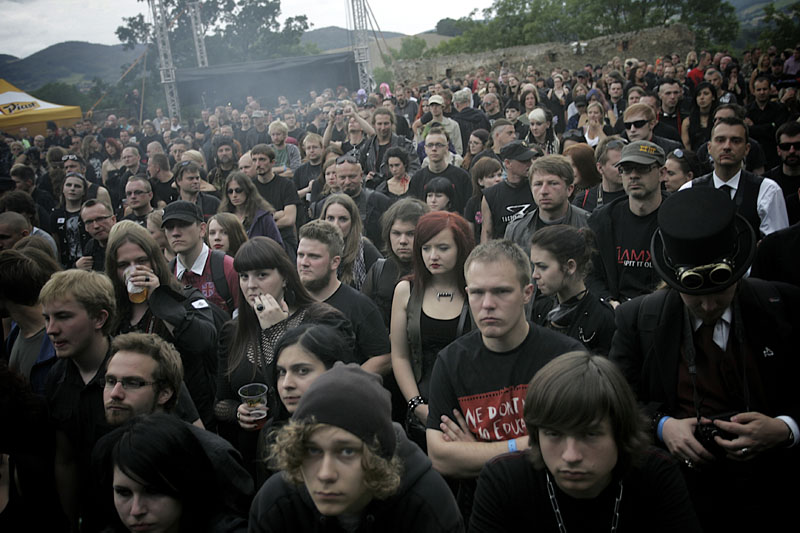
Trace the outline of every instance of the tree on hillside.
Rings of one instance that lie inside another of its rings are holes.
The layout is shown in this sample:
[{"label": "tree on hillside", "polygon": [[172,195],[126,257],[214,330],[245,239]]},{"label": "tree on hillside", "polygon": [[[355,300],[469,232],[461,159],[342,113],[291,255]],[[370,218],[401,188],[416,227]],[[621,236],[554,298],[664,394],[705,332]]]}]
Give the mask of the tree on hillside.
[{"label": "tree on hillside", "polygon": [[[248,61],[283,56],[304,55],[318,51],[314,45],[303,45],[299,40],[309,27],[306,15],[287,18],[282,26],[277,20],[280,13],[280,0],[206,0],[201,3],[201,18],[206,28],[205,43],[210,64]],[[192,30],[187,8],[188,0],[163,0],[167,13],[170,43],[174,63],[178,68],[197,67]],[[139,44],[152,42],[153,26],[145,20],[151,18],[141,15],[123,18],[124,25],[117,28],[116,35],[128,47]]]},{"label": "tree on hillside", "polygon": [[783,10],[776,10],[772,2],[763,8],[765,16],[763,22],[768,28],[761,32],[760,44],[764,47],[771,45],[776,46],[778,50],[789,49],[793,49],[800,41],[800,2],[796,2]]},{"label": "tree on hillside", "polygon": [[495,0],[491,7],[483,11],[484,24],[475,19],[476,11],[458,21],[466,29],[461,35],[439,45],[435,52],[442,54],[469,52],[554,41],[566,42],[663,25],[670,22],[681,22],[695,32],[699,46],[710,46],[716,44],[727,44],[735,38],[739,27],[734,8],[723,0]]},{"label": "tree on hillside", "polygon": [[402,60],[407,59],[417,59],[422,57],[426,49],[427,45],[425,40],[416,36],[413,36],[402,39],[401,43],[401,47],[399,51],[390,47],[391,55],[393,59],[398,59]]}]

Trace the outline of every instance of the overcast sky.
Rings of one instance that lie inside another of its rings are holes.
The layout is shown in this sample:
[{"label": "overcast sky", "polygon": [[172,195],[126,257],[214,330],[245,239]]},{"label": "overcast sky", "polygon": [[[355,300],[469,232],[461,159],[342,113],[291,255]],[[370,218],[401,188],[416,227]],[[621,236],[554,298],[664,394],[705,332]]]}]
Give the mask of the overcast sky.
[{"label": "overcast sky", "polygon": [[[114,32],[124,18],[147,12],[147,3],[134,0],[0,0],[0,11],[3,15],[0,27],[0,54],[8,54],[23,58],[48,46],[66,41],[85,41],[102,44],[120,44]],[[370,5],[381,30],[398,32],[410,35],[433,29],[437,21],[445,17],[459,18],[468,14],[472,9],[482,9],[491,5],[493,0],[467,0],[460,2],[440,2],[428,0],[373,0]],[[283,17],[306,14],[314,28],[333,26],[347,27],[346,8],[350,0],[283,0],[282,5]]]}]

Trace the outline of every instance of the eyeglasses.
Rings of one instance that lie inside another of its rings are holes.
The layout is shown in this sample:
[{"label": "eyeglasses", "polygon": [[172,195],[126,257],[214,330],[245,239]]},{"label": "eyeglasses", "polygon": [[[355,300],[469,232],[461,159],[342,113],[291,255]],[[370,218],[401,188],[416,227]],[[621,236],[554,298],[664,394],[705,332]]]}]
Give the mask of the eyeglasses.
[{"label": "eyeglasses", "polygon": [[93,219],[85,220],[84,223],[85,226],[89,226],[99,222],[101,222],[108,219],[113,217],[113,215],[107,215],[103,216],[97,217]]},{"label": "eyeglasses", "polygon": [[74,154],[67,154],[62,156],[61,161],[64,162],[70,160],[76,161],[78,160],[78,156]]},{"label": "eyeglasses", "polygon": [[635,171],[638,174],[645,174],[658,167],[658,165],[654,163],[655,164],[645,165],[633,163],[629,164],[624,164],[619,166],[620,173],[624,175],[629,175]]},{"label": "eyeglasses", "polygon": [[132,191],[126,191],[126,197],[132,197],[139,196],[145,194],[146,194],[150,191],[138,190],[134,190]]},{"label": "eyeglasses", "polygon": [[632,129],[630,128],[635,127],[638,129],[642,128],[647,124],[650,122],[647,120],[635,120],[637,121],[625,122],[624,121],[624,125],[626,129]]},{"label": "eyeglasses", "polygon": [[123,389],[128,390],[137,390],[145,386],[153,385],[157,383],[156,381],[149,382],[139,378],[126,377],[118,380],[118,379],[112,376],[105,376],[105,387],[109,389],[113,389],[117,383],[121,384]]},{"label": "eyeglasses", "polygon": [[800,151],[800,141],[796,141],[798,142],[791,142],[779,143],[778,146],[780,150],[785,151],[789,151],[792,147],[796,151]]},{"label": "eyeglasses", "polygon": [[431,148],[442,149],[447,147],[447,145],[442,143],[426,143],[425,146],[427,148]]},{"label": "eyeglasses", "polygon": [[231,188],[227,189],[227,194],[240,194],[243,192],[243,188]]}]

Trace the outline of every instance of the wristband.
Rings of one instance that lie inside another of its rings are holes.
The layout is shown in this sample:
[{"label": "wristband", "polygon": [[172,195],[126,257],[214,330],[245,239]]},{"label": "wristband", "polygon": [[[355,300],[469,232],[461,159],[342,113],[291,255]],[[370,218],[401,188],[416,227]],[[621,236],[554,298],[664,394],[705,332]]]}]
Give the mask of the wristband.
[{"label": "wristband", "polygon": [[421,396],[417,395],[409,400],[407,404],[408,411],[413,413],[419,405],[427,404],[427,401],[422,398]]},{"label": "wristband", "polygon": [[663,426],[666,421],[671,417],[667,416],[663,416],[659,421],[658,423],[657,430],[657,435],[658,439],[662,442],[664,442],[662,433],[663,431]]},{"label": "wristband", "polygon": [[509,452],[513,452],[517,451],[517,444],[516,439],[509,439],[511,440],[507,441],[508,445],[508,450]]}]

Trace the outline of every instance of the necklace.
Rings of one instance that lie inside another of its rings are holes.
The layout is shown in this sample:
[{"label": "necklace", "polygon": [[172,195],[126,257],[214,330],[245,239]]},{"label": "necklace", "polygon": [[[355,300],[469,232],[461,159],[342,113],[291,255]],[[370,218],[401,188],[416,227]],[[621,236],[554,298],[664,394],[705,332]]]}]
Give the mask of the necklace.
[{"label": "necklace", "polygon": [[439,300],[439,301],[443,298],[449,298],[449,301],[452,302],[454,297],[453,292],[447,291],[441,291],[436,293],[437,300]]},{"label": "necklace", "polygon": [[[547,486],[549,498],[557,521],[560,533],[567,533],[566,529],[560,510],[556,497],[555,490],[548,472],[546,472]],[[623,484],[621,480],[619,482],[619,492],[615,499],[614,512],[612,517],[611,532],[613,533],[617,530],[619,519],[619,508],[623,493]]]}]

